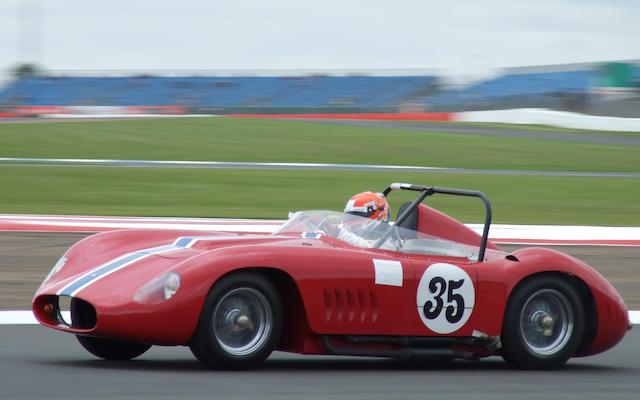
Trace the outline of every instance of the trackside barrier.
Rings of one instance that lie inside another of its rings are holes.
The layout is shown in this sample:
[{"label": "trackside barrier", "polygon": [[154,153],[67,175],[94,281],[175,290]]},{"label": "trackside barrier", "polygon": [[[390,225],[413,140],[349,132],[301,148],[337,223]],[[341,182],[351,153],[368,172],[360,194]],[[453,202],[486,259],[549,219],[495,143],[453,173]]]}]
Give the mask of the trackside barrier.
[{"label": "trackside barrier", "polygon": [[11,114],[18,117],[41,116],[60,116],[89,115],[99,117],[103,116],[107,117],[115,115],[180,115],[186,114],[189,110],[185,107],[179,106],[16,106],[11,108]]},{"label": "trackside barrier", "polygon": [[[608,131],[633,132],[640,132],[640,118],[626,118],[589,115],[545,109],[514,109],[508,110],[473,111],[453,113],[447,112],[385,113],[317,113],[257,114],[229,114],[225,116],[237,118],[290,119],[366,120],[373,121],[417,121],[498,123],[543,125],[574,129]],[[187,116],[188,109],[177,106],[136,106],[130,107],[108,106],[17,106],[0,116],[6,118],[36,116],[63,118],[68,117],[81,117],[102,118],[132,116]]]},{"label": "trackside barrier", "polygon": [[627,118],[590,115],[545,109],[535,109],[521,109],[478,111],[474,111],[455,113],[453,120],[461,122],[476,122],[499,123],[544,125],[575,129],[610,131],[640,132],[640,118]]},{"label": "trackside barrier", "polygon": [[415,113],[327,113],[293,114],[229,114],[226,116],[240,118],[269,118],[292,119],[329,119],[352,120],[367,120],[396,121],[400,120],[415,121],[432,121],[447,122],[455,119],[453,113],[443,112],[419,112]]}]

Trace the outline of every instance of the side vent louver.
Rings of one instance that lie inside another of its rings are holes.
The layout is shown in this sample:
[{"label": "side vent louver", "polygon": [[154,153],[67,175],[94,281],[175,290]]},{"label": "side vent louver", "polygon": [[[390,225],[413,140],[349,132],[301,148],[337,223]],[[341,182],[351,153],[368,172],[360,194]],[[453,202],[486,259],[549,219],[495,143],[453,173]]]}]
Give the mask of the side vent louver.
[{"label": "side vent louver", "polygon": [[360,323],[375,322],[378,317],[378,302],[373,291],[369,290],[337,289],[324,289],[323,293],[325,312],[325,318],[327,322],[350,323]]}]

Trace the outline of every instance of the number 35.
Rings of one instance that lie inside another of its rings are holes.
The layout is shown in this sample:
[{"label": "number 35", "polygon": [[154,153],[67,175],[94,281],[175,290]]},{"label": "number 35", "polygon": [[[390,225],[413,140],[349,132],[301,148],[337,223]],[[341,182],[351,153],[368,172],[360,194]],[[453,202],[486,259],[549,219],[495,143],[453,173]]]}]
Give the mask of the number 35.
[{"label": "number 35", "polygon": [[446,290],[447,294],[446,300],[447,304],[445,315],[447,321],[452,324],[456,323],[462,319],[464,312],[465,305],[463,296],[453,292],[463,286],[464,282],[464,278],[456,281],[452,280],[447,281],[441,277],[435,277],[428,283],[429,290],[434,295],[435,304],[432,300],[426,301],[423,307],[423,315],[428,319],[435,319],[440,315],[444,307],[444,302],[442,298]]}]

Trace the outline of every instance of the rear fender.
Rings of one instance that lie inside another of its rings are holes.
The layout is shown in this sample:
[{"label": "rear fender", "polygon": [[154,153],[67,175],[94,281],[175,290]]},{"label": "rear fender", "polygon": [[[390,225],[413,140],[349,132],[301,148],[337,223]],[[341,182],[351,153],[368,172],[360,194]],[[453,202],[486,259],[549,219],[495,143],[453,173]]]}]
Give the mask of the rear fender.
[{"label": "rear fender", "polygon": [[587,321],[595,321],[595,336],[591,344],[586,344],[580,355],[594,354],[605,350],[616,344],[624,335],[628,327],[628,319],[626,308],[621,297],[609,282],[593,268],[581,261],[563,253],[543,248],[527,248],[512,253],[517,261],[500,260],[499,265],[490,266],[486,263],[478,266],[478,300],[476,304],[479,310],[484,310],[483,326],[480,330],[492,336],[500,335],[507,303],[514,290],[525,280],[540,274],[557,274],[580,281],[587,288],[595,306],[592,315],[587,315]]}]

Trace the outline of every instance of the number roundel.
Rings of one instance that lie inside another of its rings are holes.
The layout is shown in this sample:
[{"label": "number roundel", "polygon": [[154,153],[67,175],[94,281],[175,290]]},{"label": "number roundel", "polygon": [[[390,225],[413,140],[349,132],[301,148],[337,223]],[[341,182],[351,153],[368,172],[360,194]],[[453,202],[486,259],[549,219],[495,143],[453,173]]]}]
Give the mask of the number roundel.
[{"label": "number roundel", "polygon": [[417,298],[418,312],[422,321],[431,331],[442,334],[453,333],[462,327],[468,320],[472,313],[475,301],[475,290],[470,276],[461,268],[451,264],[443,263],[437,263],[429,266],[425,271],[419,283],[417,290]]}]

